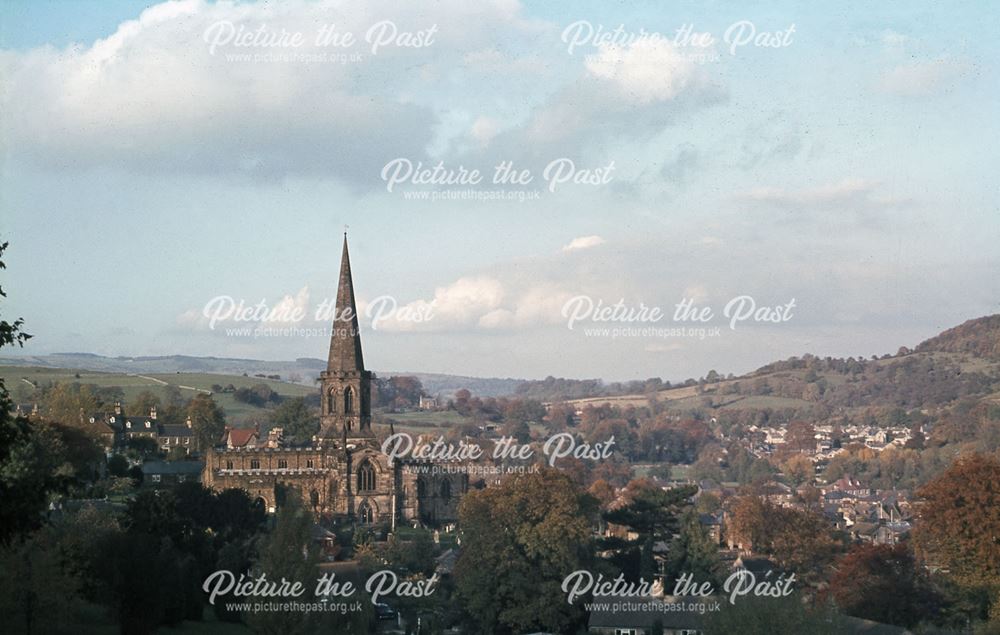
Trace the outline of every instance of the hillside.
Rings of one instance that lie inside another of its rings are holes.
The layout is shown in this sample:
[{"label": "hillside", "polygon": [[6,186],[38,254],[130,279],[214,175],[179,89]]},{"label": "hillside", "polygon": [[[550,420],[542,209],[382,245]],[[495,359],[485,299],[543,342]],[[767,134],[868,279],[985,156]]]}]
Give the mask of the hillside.
[{"label": "hillside", "polygon": [[919,344],[915,350],[919,352],[929,351],[959,353],[967,354],[993,361],[1000,361],[1000,313],[967,321]]},{"label": "hillside", "polygon": [[[0,366],[26,366],[53,369],[76,369],[108,373],[153,375],[157,374],[196,373],[233,376],[278,375],[283,380],[312,388],[320,372],[325,368],[326,362],[315,358],[299,358],[293,361],[273,361],[235,358],[201,357],[179,355],[167,356],[109,357],[86,353],[58,353],[54,354],[0,357]],[[384,377],[405,375],[418,377],[428,394],[450,397],[456,390],[464,388],[477,395],[484,397],[509,394],[524,380],[508,378],[483,378],[431,373],[388,371],[376,371],[377,375]],[[217,378],[209,383],[226,383]]]},{"label": "hillside", "polygon": [[[202,373],[166,373],[132,374],[92,371],[84,369],[49,368],[2,365],[0,369],[0,374],[15,403],[32,403],[37,390],[51,384],[70,383],[91,384],[99,389],[120,390],[119,396],[127,405],[134,402],[142,392],[149,392],[166,402],[168,385],[178,387],[182,398],[189,399],[199,392],[210,393],[214,384],[226,386],[231,384],[234,388],[248,388],[258,384],[264,384],[283,397],[298,397],[314,393],[314,389],[298,384],[263,378]],[[236,400],[232,392],[213,392],[213,398],[226,412],[230,420],[237,423],[248,423],[267,418],[265,409]]]},{"label": "hillside", "polygon": [[577,408],[607,404],[623,407],[659,407],[682,413],[738,413],[747,418],[788,420],[799,417],[823,419],[836,415],[850,418],[868,416],[877,411],[886,412],[895,409],[945,413],[962,401],[966,407],[975,402],[1000,403],[1000,314],[969,321],[924,342],[913,351],[902,349],[899,353],[871,359],[834,359],[806,355],[772,363],[741,377],[703,379],[688,385],[664,389],[565,400]]}]

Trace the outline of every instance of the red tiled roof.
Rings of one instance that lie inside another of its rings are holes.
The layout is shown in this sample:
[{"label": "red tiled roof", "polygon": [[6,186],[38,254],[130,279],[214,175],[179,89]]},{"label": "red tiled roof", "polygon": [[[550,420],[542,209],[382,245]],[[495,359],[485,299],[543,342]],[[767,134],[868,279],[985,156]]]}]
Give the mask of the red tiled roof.
[{"label": "red tiled roof", "polygon": [[257,436],[257,430],[252,428],[244,428],[242,429],[229,429],[229,435],[228,444],[234,447],[240,447],[244,446],[252,439]]}]

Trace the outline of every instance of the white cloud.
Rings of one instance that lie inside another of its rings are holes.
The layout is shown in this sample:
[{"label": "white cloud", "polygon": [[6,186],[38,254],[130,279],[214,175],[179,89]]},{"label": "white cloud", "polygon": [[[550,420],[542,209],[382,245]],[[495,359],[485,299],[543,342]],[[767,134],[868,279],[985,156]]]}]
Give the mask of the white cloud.
[{"label": "white cloud", "polygon": [[[434,331],[460,329],[474,327],[483,316],[499,308],[505,295],[504,285],[498,280],[487,276],[466,276],[447,285],[436,288],[433,296],[430,300],[420,299],[398,306],[400,308],[377,325],[378,329],[389,331]],[[428,315],[429,319],[417,321],[407,319],[411,315]]]},{"label": "white cloud", "polygon": [[586,57],[586,69],[593,76],[610,81],[618,87],[624,95],[640,103],[672,100],[691,85],[696,79],[697,64],[683,54],[666,39],[647,39],[636,41],[625,47],[606,44],[601,45],[598,53]]},{"label": "white cloud", "polygon": [[561,252],[567,252],[591,248],[606,243],[605,239],[597,235],[590,235],[575,238],[566,245],[562,247]]},{"label": "white cloud", "polygon": [[[535,283],[510,280],[503,282],[491,276],[468,276],[436,289],[432,298],[416,300],[400,306],[395,315],[378,323],[378,330],[405,332],[443,332],[467,330],[480,330],[493,331],[561,324],[565,321],[561,314],[562,307],[574,294],[551,282],[544,281]],[[414,321],[406,318],[410,315],[430,315],[431,319]]]},{"label": "white cloud", "polygon": [[[466,50],[471,41],[484,46],[527,28],[517,3],[501,0],[470,6],[460,0],[449,0],[426,7],[399,5],[384,0],[319,2],[238,3],[183,0],[152,5],[135,20],[124,21],[112,34],[89,45],[0,52],[0,73],[6,87],[0,99],[0,133],[12,157],[26,159],[50,169],[82,169],[110,166],[130,171],[234,175],[255,180],[279,179],[289,176],[332,177],[358,187],[378,187],[378,173],[388,157],[407,156],[419,161],[433,138],[437,116],[429,100],[418,97],[433,92],[456,49]],[[303,34],[302,47],[244,47],[223,43],[212,52],[205,36],[210,26],[225,23],[248,32]],[[425,48],[382,47],[374,55],[364,37],[370,27],[388,19],[400,31],[416,32],[436,26],[433,45]],[[358,42],[349,48],[314,45],[319,28],[332,23],[339,34],[352,33]],[[275,56],[327,55],[327,62],[288,61]],[[335,61],[351,54],[361,60]]]},{"label": "white cloud", "polygon": [[554,158],[567,157],[579,163],[598,154],[601,162],[613,157],[607,149],[613,144],[636,141],[643,142],[673,125],[685,114],[721,102],[725,97],[725,91],[712,81],[703,67],[681,54],[667,41],[652,42],[639,40],[626,47],[601,47],[598,53],[584,59],[582,68],[574,79],[549,93],[546,99],[513,125],[508,125],[490,141],[488,158],[473,150],[463,159],[469,163],[494,163],[497,156],[537,173]]}]

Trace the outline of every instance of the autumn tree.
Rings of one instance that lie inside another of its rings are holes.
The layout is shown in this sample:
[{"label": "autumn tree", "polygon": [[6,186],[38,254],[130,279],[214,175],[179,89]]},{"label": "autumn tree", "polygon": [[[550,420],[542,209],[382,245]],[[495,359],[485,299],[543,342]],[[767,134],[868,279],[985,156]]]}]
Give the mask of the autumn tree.
[{"label": "autumn tree", "polygon": [[785,462],[784,467],[785,473],[793,483],[797,485],[811,481],[814,475],[814,467],[812,461],[804,455],[798,454],[791,457]]},{"label": "autumn tree", "polygon": [[81,426],[87,421],[90,415],[98,410],[99,404],[95,387],[90,384],[70,383],[59,383],[47,390],[44,396],[47,417],[52,420],[63,424]]},{"label": "autumn tree", "polygon": [[836,554],[841,545],[833,536],[828,522],[816,512],[777,505],[760,496],[749,495],[740,498],[733,508],[729,525],[729,534],[731,539],[758,554],[769,556],[781,566],[798,574],[799,578],[807,580],[819,576]]},{"label": "autumn tree", "polygon": [[816,447],[815,430],[811,423],[803,421],[793,421],[787,426],[786,441],[786,446],[789,451],[796,452],[805,452],[810,453],[814,452]]},{"label": "autumn tree", "polygon": [[894,545],[858,545],[836,563],[828,592],[836,604],[846,614],[865,619],[907,627],[913,626],[931,615],[941,600],[932,589],[924,571],[916,562],[909,545],[905,542]]},{"label": "autumn tree", "polygon": [[565,632],[581,626],[585,615],[581,606],[568,604],[561,587],[564,577],[575,570],[585,568],[590,551],[591,525],[589,517],[596,512],[596,502],[567,476],[554,469],[545,469],[539,472],[513,475],[497,486],[465,495],[460,507],[463,548],[454,572],[457,593],[472,631],[482,633],[501,633],[542,631]]},{"label": "autumn tree", "polygon": [[919,552],[928,563],[945,568],[956,582],[964,587],[989,594],[995,607],[1000,601],[1000,503],[1000,460],[980,454],[961,456],[942,474],[917,491],[923,500],[914,532]]}]

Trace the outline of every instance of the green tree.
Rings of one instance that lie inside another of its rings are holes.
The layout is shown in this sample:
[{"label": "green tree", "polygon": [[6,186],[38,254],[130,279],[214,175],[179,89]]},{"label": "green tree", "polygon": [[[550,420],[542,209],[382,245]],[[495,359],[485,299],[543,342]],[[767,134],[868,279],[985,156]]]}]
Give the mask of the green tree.
[{"label": "green tree", "polygon": [[80,579],[65,569],[55,542],[54,532],[44,529],[0,549],[0,608],[9,632],[22,632],[27,634],[59,632],[68,623],[72,623],[74,613],[80,603],[76,595],[81,586]]},{"label": "green tree", "polygon": [[667,591],[673,588],[674,580],[682,574],[692,574],[696,582],[711,582],[714,588],[719,588],[719,573],[721,566],[718,554],[718,547],[709,536],[707,531],[701,526],[699,514],[690,509],[682,516],[679,533],[672,542],[667,563],[667,571],[673,581],[667,580],[664,586]]},{"label": "green tree", "polygon": [[145,390],[138,394],[134,403],[127,405],[127,414],[131,416],[144,417],[149,415],[152,408],[159,407],[161,402],[160,398],[149,390]]},{"label": "green tree", "polygon": [[[0,377],[0,502],[0,544],[7,544],[14,537],[37,526],[41,521],[49,492],[59,486],[52,471],[58,460],[26,419],[12,416],[9,394],[4,383]],[[10,322],[0,318],[0,348],[7,346],[22,346],[32,336],[22,331],[23,319],[18,318]],[[8,247],[8,243],[4,242],[0,244],[0,258]],[[0,286],[0,298],[6,298],[6,294]],[[4,262],[0,259],[0,269],[6,269]]]},{"label": "green tree", "polygon": [[690,500],[698,490],[695,486],[678,487],[665,491],[653,484],[640,481],[633,481],[631,500],[627,505],[606,512],[602,515],[606,522],[627,527],[638,535],[637,539],[630,542],[617,539],[606,541],[602,546],[607,549],[618,551],[614,562],[620,567],[627,578],[634,581],[643,580],[650,583],[658,572],[653,555],[654,545],[658,542],[669,543],[680,527],[680,519],[683,513],[692,506]]},{"label": "green tree", "polygon": [[[254,575],[266,574],[269,580],[280,580],[283,576],[286,580],[301,582],[306,591],[300,600],[304,602],[314,602],[318,600],[312,594],[318,574],[319,553],[311,538],[313,518],[291,490],[287,495],[285,504],[278,509],[274,528],[260,543],[257,557],[252,568]],[[285,635],[292,633],[333,632],[342,633],[367,633],[372,616],[371,602],[363,601],[364,611],[345,614],[291,611],[247,612],[243,618],[255,633]]]},{"label": "green tree", "polygon": [[199,449],[203,451],[219,443],[225,429],[225,412],[214,400],[210,395],[199,393],[189,403],[187,409],[187,415],[190,419]]},{"label": "green tree", "polygon": [[111,475],[115,477],[123,477],[127,474],[129,466],[128,460],[123,456],[119,454],[115,454],[108,458],[107,463],[108,470]]},{"label": "green tree", "polygon": [[272,426],[282,428],[285,439],[298,443],[304,443],[310,441],[319,431],[320,424],[317,412],[308,406],[304,398],[300,397],[285,400],[272,411],[270,419]]},{"label": "green tree", "polygon": [[469,493],[460,506],[463,548],[454,572],[457,595],[474,632],[491,634],[534,631],[571,632],[582,625],[584,615],[582,607],[568,604],[560,585],[567,574],[586,567],[591,547],[591,525],[589,517],[596,513],[596,502],[566,475],[554,469],[546,469],[540,472],[514,475],[495,487]]},{"label": "green tree", "polygon": [[101,587],[100,596],[103,603],[109,606],[120,627],[120,631],[123,635],[153,632],[162,621],[166,604],[163,592],[162,579],[166,576],[165,563],[161,557],[161,542],[157,536],[146,535],[136,531],[127,531],[120,534],[108,534],[99,546],[95,564],[96,582]]},{"label": "green tree", "polygon": [[799,635],[806,633],[813,635],[837,635],[856,630],[849,628],[844,618],[825,606],[812,610],[804,606],[799,597],[793,594],[786,597],[779,598],[746,596],[737,598],[731,603],[724,599],[720,611],[707,613],[700,630],[707,635],[728,635],[735,632],[744,635]]}]

